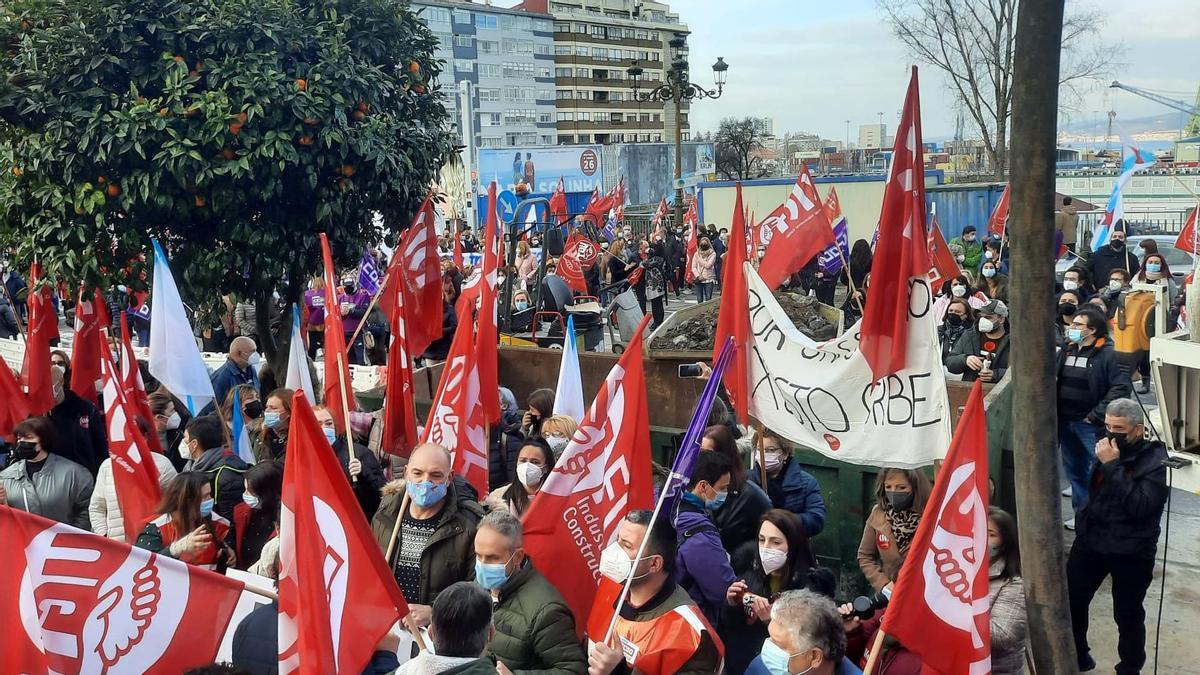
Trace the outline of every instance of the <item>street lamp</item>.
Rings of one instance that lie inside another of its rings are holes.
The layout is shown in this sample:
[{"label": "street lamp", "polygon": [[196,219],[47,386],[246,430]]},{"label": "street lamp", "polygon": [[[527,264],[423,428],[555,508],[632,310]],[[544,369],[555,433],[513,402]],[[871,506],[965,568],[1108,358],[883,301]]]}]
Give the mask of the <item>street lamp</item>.
[{"label": "street lamp", "polygon": [[[675,114],[675,177],[677,181],[682,178],[682,142],[681,103],[699,99],[721,97],[727,78],[728,64],[720,56],[712,67],[716,89],[710,90],[690,82],[687,55],[686,33],[676,32],[668,42],[671,52],[671,61],[665,75],[665,82],[645,91],[641,90],[641,81],[644,71],[635,60],[626,72],[632,81],[634,101],[643,102],[670,102],[674,104]],[[677,186],[675,200],[675,223],[681,226],[683,219],[683,189]]]}]

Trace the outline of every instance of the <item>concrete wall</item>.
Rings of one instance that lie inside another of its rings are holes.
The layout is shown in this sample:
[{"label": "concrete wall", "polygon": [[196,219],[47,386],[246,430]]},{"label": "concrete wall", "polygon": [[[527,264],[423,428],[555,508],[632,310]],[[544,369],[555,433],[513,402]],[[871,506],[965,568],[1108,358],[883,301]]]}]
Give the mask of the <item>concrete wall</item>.
[{"label": "concrete wall", "polygon": [[[821,197],[825,199],[831,188],[836,187],[842,211],[847,219],[850,244],[860,238],[870,241],[875,229],[881,207],[885,177],[881,174],[820,177],[814,179]],[[795,178],[763,179],[743,182],[743,202],[759,221],[784,202],[795,183]],[[723,181],[701,184],[699,213],[702,223],[712,223],[719,227],[726,226],[731,222],[735,197],[735,182]],[[944,175],[939,171],[925,171],[926,186],[941,184]]]}]

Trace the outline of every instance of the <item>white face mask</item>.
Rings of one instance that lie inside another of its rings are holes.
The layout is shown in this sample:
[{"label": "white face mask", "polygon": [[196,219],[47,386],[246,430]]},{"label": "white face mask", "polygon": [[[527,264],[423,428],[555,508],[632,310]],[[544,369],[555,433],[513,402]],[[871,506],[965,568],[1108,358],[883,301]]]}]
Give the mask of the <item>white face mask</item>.
[{"label": "white face mask", "polygon": [[1110,290],[1117,291],[1123,289],[1123,284],[1120,280],[1114,279],[1110,280],[1108,286]]},{"label": "white face mask", "polygon": [[165,429],[170,430],[176,430],[180,426],[181,418],[178,412],[173,412],[171,416],[167,420],[165,424]]},{"label": "white face mask", "polygon": [[[618,542],[615,541],[603,550],[600,560],[599,570],[604,576],[617,583],[624,583],[633,571],[635,564],[628,556],[620,546]],[[632,578],[637,579],[648,575],[648,573]]]},{"label": "white face mask", "polygon": [[518,479],[521,484],[527,487],[534,487],[540,484],[543,478],[543,468],[531,462],[517,464],[516,473]]},{"label": "white face mask", "polygon": [[1064,290],[1073,291],[1078,289],[1079,285],[1077,281],[1071,280],[1064,280],[1063,285]]},{"label": "white face mask", "polygon": [[550,435],[545,439],[555,455],[559,455],[566,447],[568,443],[568,439],[566,437],[559,435]]},{"label": "white face mask", "polygon": [[967,287],[960,285],[953,285],[951,288],[954,297],[962,297],[966,295]]},{"label": "white face mask", "polygon": [[994,322],[989,319],[985,317],[981,317],[978,322],[978,330],[983,333],[988,333],[994,330],[995,326]]},{"label": "white face mask", "polygon": [[760,559],[765,573],[769,575],[779,570],[785,565],[787,558],[787,551],[759,546]]},{"label": "white face mask", "polygon": [[177,451],[181,458],[187,460],[191,460],[191,451],[187,439],[181,439],[177,447]]}]

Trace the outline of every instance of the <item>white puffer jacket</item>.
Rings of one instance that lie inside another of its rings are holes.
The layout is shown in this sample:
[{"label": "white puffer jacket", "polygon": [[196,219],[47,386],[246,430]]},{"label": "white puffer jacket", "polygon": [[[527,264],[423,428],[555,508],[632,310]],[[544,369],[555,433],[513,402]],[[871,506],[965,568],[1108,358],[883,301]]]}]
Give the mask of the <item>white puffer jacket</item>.
[{"label": "white puffer jacket", "polygon": [[[112,457],[104,460],[98,471],[95,487],[89,505],[90,520],[93,533],[122,541],[125,541],[124,521],[117,498],[112,470]],[[169,459],[159,453],[151,452],[159,474],[159,484],[164,489],[177,474]]]}]

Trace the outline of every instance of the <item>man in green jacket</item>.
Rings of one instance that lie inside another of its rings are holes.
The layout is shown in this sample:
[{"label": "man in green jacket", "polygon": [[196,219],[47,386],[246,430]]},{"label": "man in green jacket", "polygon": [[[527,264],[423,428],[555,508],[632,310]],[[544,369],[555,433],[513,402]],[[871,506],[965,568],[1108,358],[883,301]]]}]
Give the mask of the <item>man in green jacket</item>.
[{"label": "man in green jacket", "polygon": [[506,510],[489,513],[482,521],[475,536],[475,581],[492,595],[494,602],[494,623],[496,631],[488,652],[515,675],[586,674],[588,669],[587,658],[575,631],[575,618],[558,590],[537,571],[523,548],[521,522]]},{"label": "man in green jacket", "polygon": [[[450,452],[442,446],[427,442],[414,450],[405,469],[404,479],[391,482],[383,487],[383,498],[371,524],[374,535],[385,553],[391,549],[389,564],[419,626],[428,626],[430,619],[430,606],[444,589],[459,581],[471,581],[474,577],[474,540],[476,527],[484,510],[475,502],[459,502],[452,475]],[[408,503],[405,512],[400,516],[401,504]],[[401,527],[395,528],[399,517]]]},{"label": "man in green jacket", "polygon": [[959,246],[962,250],[961,257],[957,259],[961,269],[969,270],[973,273],[979,269],[981,259],[983,255],[983,247],[977,236],[977,230],[975,226],[968,225],[964,228],[960,237],[953,238],[949,243],[950,247]]}]

